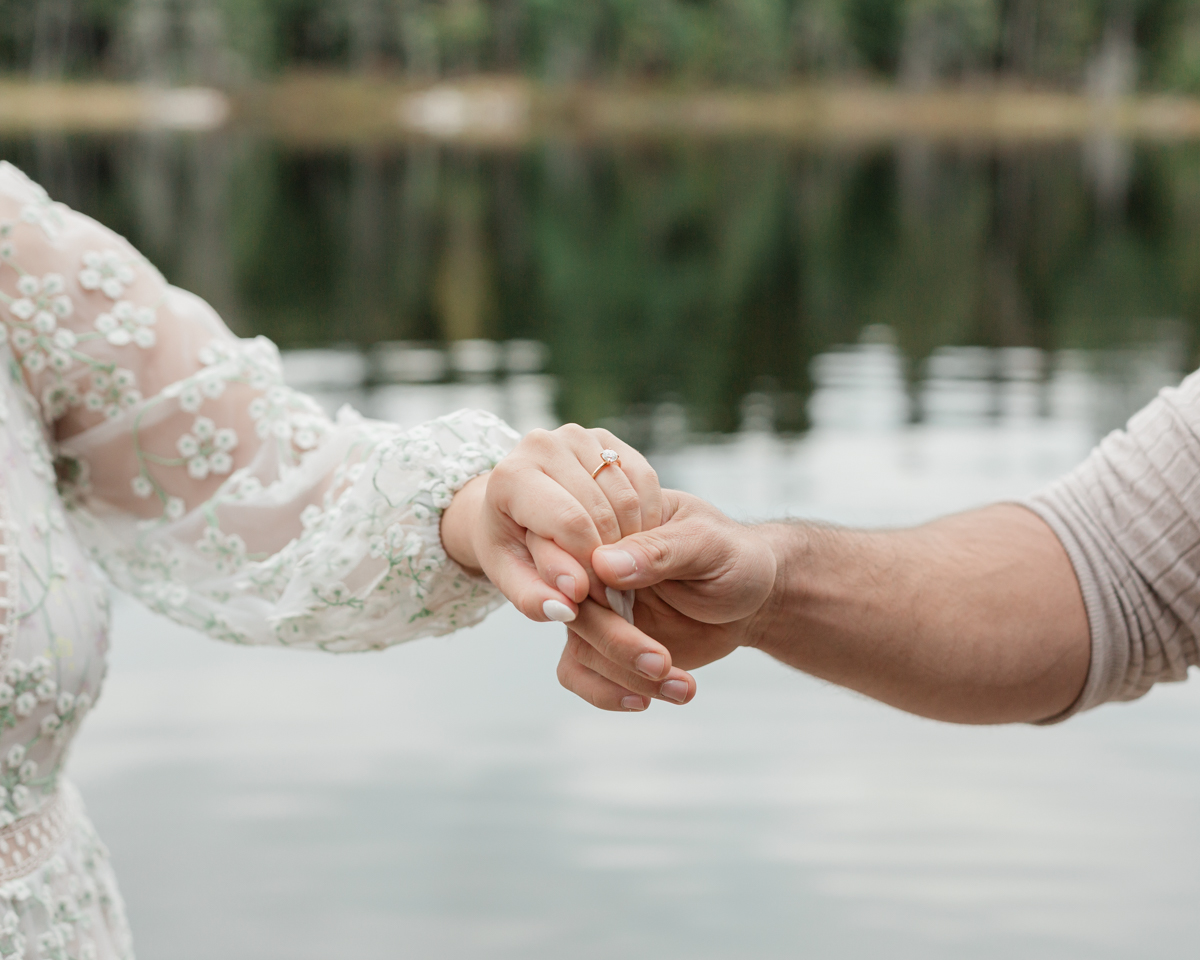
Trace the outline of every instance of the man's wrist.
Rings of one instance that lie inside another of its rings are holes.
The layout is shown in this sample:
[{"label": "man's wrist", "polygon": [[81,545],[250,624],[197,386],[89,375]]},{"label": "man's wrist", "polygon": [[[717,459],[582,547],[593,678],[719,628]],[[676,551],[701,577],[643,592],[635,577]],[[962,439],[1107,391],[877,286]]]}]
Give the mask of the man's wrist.
[{"label": "man's wrist", "polygon": [[770,644],[770,638],[776,634],[776,625],[782,622],[781,617],[786,601],[787,591],[786,586],[790,564],[785,533],[779,528],[787,526],[773,522],[754,525],[751,529],[765,542],[775,558],[775,574],[771,589],[763,603],[748,619],[745,631],[745,638],[741,645],[762,649]]},{"label": "man's wrist", "polygon": [[756,525],[753,529],[767,544],[775,557],[776,571],[772,588],[766,599],[747,625],[745,646],[751,646],[772,654],[796,632],[796,622],[803,605],[804,580],[802,572],[806,565],[806,555],[811,554],[814,537],[819,534],[820,528],[809,523],[773,521]]}]

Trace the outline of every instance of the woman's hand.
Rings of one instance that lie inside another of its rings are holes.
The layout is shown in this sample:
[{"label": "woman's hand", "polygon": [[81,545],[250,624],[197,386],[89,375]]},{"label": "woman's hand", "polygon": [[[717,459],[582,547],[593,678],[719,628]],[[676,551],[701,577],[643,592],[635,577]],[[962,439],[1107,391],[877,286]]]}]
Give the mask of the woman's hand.
[{"label": "woman's hand", "polygon": [[[580,603],[592,588],[598,601],[605,597],[604,586],[590,574],[590,557],[595,548],[660,524],[663,501],[657,475],[642,455],[607,431],[569,424],[552,431],[532,430],[491,473],[472,480],[456,495],[442,517],[442,540],[449,556],[465,568],[485,573],[525,615],[536,621],[573,621]],[[593,475],[606,449],[615,450],[621,460]]]}]

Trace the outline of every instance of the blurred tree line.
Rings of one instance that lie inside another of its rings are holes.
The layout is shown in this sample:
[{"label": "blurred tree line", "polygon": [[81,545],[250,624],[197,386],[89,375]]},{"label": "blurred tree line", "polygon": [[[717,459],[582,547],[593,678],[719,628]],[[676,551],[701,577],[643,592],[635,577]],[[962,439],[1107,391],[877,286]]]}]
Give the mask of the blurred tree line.
[{"label": "blurred tree line", "polygon": [[242,334],[262,333],[291,348],[346,342],[538,339],[547,344],[560,385],[559,415],[588,425],[678,400],[698,430],[735,430],[742,398],[752,393],[773,397],[776,427],[803,429],[813,358],[882,325],[890,329],[907,363],[914,398],[927,359],[941,346],[1037,347],[1051,357],[1063,350],[1126,351],[1173,338],[1176,363],[1194,362],[1200,330],[1200,146],[1144,144],[1125,157],[1121,182],[1096,174],[1095,147],[1061,144],[993,152],[916,143],[866,150],[797,149],[780,143],[666,144],[599,148],[559,141],[522,153],[479,153],[427,144],[383,145],[339,152],[292,150],[241,132],[189,138],[148,133],[106,138],[45,137],[0,143],[0,154],[34,174],[56,196],[127,234],[178,284],[206,296]]},{"label": "blurred tree line", "polygon": [[234,84],[292,69],[318,68],[393,74],[421,80],[481,71],[521,72],[551,82],[603,80],[762,85],[807,78],[886,78],[911,86],[993,77],[1111,92],[1132,88],[1200,90],[1200,0],[0,0],[0,72],[42,78],[81,77],[136,78],[162,82]]}]

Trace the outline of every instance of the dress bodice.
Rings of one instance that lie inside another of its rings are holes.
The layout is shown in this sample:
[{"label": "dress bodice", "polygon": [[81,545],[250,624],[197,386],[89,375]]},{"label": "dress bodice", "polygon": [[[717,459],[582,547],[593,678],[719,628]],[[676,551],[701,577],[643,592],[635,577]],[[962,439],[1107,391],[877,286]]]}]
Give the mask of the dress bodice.
[{"label": "dress bodice", "polygon": [[[4,551],[0,558],[4,599],[3,632],[0,636],[0,829],[39,810],[54,790],[72,737],[98,694],[106,670],[108,595],[67,523],[66,512],[54,485],[53,468],[42,425],[8,356],[5,360],[0,391],[0,511]],[[0,850],[0,873],[7,865],[6,851]]]}]

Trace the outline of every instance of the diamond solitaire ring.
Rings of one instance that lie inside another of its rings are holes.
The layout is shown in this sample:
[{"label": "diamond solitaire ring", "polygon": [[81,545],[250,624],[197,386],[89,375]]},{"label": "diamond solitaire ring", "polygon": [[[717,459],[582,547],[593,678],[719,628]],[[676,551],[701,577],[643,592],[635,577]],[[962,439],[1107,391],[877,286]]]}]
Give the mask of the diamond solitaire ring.
[{"label": "diamond solitaire ring", "polygon": [[620,466],[620,456],[616,451],[609,449],[603,449],[601,452],[602,463],[591,473],[594,480],[604,468],[610,465]]}]

